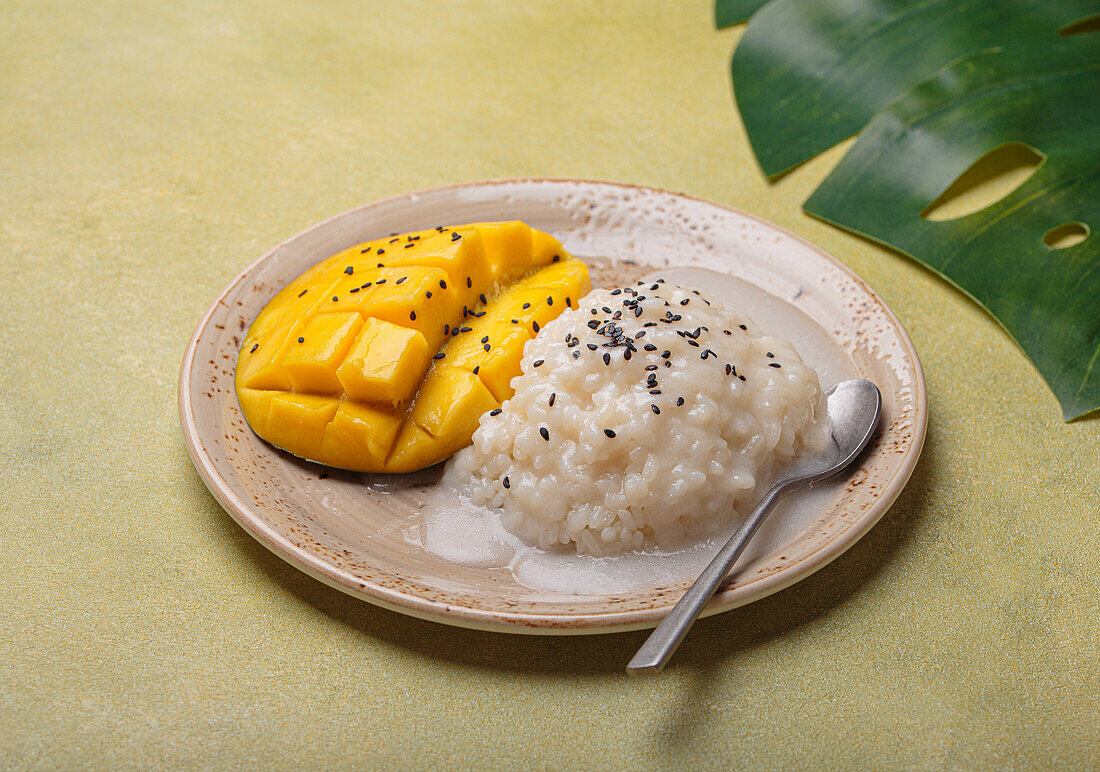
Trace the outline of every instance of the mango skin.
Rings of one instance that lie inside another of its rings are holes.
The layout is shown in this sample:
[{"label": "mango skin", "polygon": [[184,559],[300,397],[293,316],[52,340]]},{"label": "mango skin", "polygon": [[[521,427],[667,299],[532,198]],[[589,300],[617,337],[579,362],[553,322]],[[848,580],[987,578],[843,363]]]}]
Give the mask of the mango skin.
[{"label": "mango skin", "polygon": [[545,325],[591,290],[586,266],[566,252],[554,237],[516,221],[431,229],[382,238],[351,247],[313,266],[277,294],[254,319],[238,355],[235,383],[240,407],[251,428],[264,440],[295,455],[322,464],[360,472],[410,472],[438,463],[469,443],[481,416],[512,396],[511,379],[518,375],[523,346]]}]

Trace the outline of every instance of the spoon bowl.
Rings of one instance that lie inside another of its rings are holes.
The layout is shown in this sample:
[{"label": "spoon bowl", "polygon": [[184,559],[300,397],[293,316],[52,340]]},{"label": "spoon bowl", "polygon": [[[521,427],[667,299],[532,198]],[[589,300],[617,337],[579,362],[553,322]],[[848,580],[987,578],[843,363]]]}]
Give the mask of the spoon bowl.
[{"label": "spoon bowl", "polygon": [[777,480],[729,540],[719,551],[684,595],[657,627],[627,665],[627,672],[635,675],[658,672],[663,668],[775,504],[785,494],[808,487],[833,476],[849,466],[867,446],[879,422],[882,400],[880,392],[876,385],[867,380],[855,379],[838,383],[826,393],[828,412],[831,423],[831,446],[823,456],[807,464],[800,464]]}]

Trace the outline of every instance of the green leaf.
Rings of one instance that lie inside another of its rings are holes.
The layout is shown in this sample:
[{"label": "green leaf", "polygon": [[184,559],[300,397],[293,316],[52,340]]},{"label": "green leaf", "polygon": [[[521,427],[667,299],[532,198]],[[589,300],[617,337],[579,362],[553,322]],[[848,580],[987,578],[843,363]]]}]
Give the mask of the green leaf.
[{"label": "green leaf", "polygon": [[715,17],[716,27],[720,29],[736,25],[745,21],[769,0],[716,0],[715,7]]},{"label": "green leaf", "polygon": [[[755,13],[737,47],[732,63],[735,98],[756,156],[767,176],[779,175],[854,134],[904,90],[920,82],[959,57],[1010,43],[1022,52],[1040,50],[1058,41],[1057,31],[1100,11],[1097,0],[772,0]],[[757,3],[732,1],[715,5],[719,25]]]},{"label": "green leaf", "polygon": [[[1031,41],[962,58],[902,95],[872,120],[848,154],[805,203],[806,211],[831,223],[899,249],[951,281],[991,312],[1033,361],[1061,403],[1066,421],[1100,408],[1100,239],[1094,231],[1100,230],[1100,48],[1094,34],[1035,46]],[[1025,143],[1045,158],[1032,177],[1006,197],[983,210],[955,220],[932,223],[919,214],[974,162],[996,147],[1013,142]],[[1093,233],[1073,246],[1056,250],[1044,244],[1044,234],[1064,222],[1082,222]]]}]

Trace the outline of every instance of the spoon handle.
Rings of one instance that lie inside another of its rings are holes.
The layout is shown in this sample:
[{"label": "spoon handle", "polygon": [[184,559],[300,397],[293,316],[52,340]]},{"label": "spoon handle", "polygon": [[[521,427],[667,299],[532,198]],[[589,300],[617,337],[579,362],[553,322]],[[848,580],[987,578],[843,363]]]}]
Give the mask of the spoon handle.
[{"label": "spoon handle", "polygon": [[751,538],[786,488],[786,484],[777,484],[771,488],[669,613],[654,630],[627,665],[627,672],[633,675],[660,672],[665,665],[745,548]]}]

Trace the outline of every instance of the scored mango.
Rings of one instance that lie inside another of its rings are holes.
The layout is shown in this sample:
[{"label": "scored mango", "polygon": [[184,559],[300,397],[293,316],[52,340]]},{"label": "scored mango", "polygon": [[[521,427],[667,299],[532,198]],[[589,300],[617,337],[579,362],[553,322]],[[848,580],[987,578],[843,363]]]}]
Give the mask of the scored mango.
[{"label": "scored mango", "polygon": [[586,265],[567,253],[555,237],[515,221],[444,227],[391,236],[357,245],[318,263],[281,290],[256,317],[241,347],[236,370],[236,392],[245,418],[259,437],[297,456],[331,466],[363,472],[409,472],[435,464],[468,444],[482,414],[512,397],[511,380],[519,374],[523,347],[539,330],[591,289]]}]

